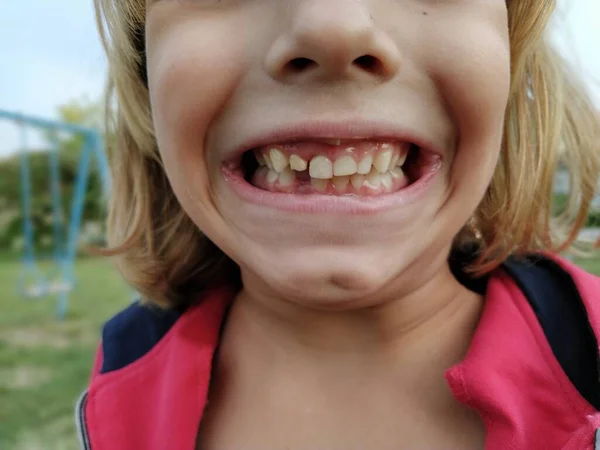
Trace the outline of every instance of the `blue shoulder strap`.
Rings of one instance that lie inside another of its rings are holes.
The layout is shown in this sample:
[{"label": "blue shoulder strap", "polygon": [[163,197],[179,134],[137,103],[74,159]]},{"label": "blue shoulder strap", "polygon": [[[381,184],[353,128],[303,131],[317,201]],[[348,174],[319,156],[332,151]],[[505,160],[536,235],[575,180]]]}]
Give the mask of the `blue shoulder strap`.
[{"label": "blue shoulder strap", "polygon": [[536,315],[554,354],[567,375],[582,396],[596,409],[600,411],[600,369],[597,339],[590,325],[582,298],[571,276],[552,260],[538,256],[525,258],[512,258],[504,264],[504,268],[515,281],[526,297]]},{"label": "blue shoulder strap", "polygon": [[[597,339],[589,323],[584,305],[578,290],[569,274],[553,261],[543,257],[537,256],[525,258],[512,258],[504,264],[505,270],[515,281],[526,297],[537,317],[553,352],[567,376],[580,393],[591,405],[600,411],[600,368]],[[118,370],[140,358],[152,349],[176,322],[181,315],[181,311],[169,310],[160,310],[151,306],[135,303],[106,323],[103,332],[104,357],[102,373]],[[485,280],[474,280],[468,281],[458,266],[453,270],[466,284],[470,284],[473,289],[481,292],[485,291]]]},{"label": "blue shoulder strap", "polygon": [[150,351],[164,336],[181,316],[182,311],[160,309],[153,306],[135,302],[107,322],[104,327],[102,335],[103,361],[101,373],[105,373],[118,370],[136,361]]}]

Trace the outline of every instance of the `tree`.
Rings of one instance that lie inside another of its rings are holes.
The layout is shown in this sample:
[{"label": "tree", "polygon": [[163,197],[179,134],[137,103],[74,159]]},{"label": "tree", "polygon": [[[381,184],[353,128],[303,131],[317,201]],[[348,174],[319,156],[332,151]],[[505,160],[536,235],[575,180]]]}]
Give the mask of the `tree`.
[{"label": "tree", "polygon": [[[65,230],[70,216],[70,210],[83,142],[83,136],[46,131],[45,135],[46,141],[45,148],[28,151],[28,157],[30,176],[32,216],[35,232],[35,243],[37,248],[47,252],[53,245],[53,212],[50,179],[49,153],[54,144],[58,146],[60,182],[60,189],[62,200],[62,217]],[[8,249],[21,236],[23,219],[21,191],[21,163],[19,153],[0,162],[0,221],[0,249]],[[59,120],[70,123],[101,129],[104,108],[102,102],[95,102],[85,99],[68,102],[58,108]],[[92,159],[84,203],[84,210],[82,225],[89,223],[102,223],[105,211],[105,201],[95,159]]]}]

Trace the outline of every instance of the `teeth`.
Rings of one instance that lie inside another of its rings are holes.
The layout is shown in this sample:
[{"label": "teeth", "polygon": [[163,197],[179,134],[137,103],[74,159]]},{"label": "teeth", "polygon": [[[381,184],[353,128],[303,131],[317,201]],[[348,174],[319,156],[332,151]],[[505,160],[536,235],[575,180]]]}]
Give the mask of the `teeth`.
[{"label": "teeth", "polygon": [[269,169],[268,173],[267,171],[267,183],[272,184],[276,182],[279,177],[279,174],[272,169]]},{"label": "teeth", "polygon": [[[331,189],[335,189],[335,192],[342,194],[347,192],[351,185],[354,189],[358,190],[364,187],[373,190],[382,190],[390,192],[395,184],[406,179],[406,175],[401,167],[397,166],[382,174],[375,167],[366,175],[356,173],[352,175],[338,176],[334,176],[330,179],[311,176],[310,182],[315,191],[322,193],[326,193]],[[262,179],[271,185],[277,184],[282,187],[290,187],[294,185],[297,179],[296,174],[290,167],[286,167],[279,173],[272,169],[264,166],[258,168],[255,175],[258,179]],[[328,188],[331,183],[332,188]]]},{"label": "teeth", "polygon": [[289,161],[291,169],[295,171],[303,171],[307,169],[308,165],[307,161],[296,155],[291,155]]},{"label": "teeth", "polygon": [[348,155],[346,155],[341,157],[336,160],[333,166],[333,175],[338,176],[342,176],[351,175],[357,172],[357,164],[353,157]]},{"label": "teeth", "polygon": [[333,177],[333,167],[331,161],[327,158],[323,156],[317,156],[311,159],[309,169],[309,173],[312,178],[323,179],[329,179]]},{"label": "teeth", "polygon": [[[324,193],[334,190],[339,193],[346,193],[350,184],[356,191],[364,187],[374,190],[380,190],[391,191],[392,187],[400,181],[406,181],[406,176],[402,168],[408,153],[408,148],[398,148],[388,144],[381,144],[379,152],[375,154],[365,154],[357,164],[355,156],[347,151],[334,161],[324,155],[316,155],[309,160],[294,154],[288,156],[281,148],[277,146],[255,151],[255,156],[259,166],[255,176],[269,184],[277,184],[283,187],[293,186],[297,181],[297,173],[307,171],[310,176],[312,186],[316,191]],[[341,140],[327,140],[330,145],[340,145]]]},{"label": "teeth", "polygon": [[399,156],[397,161],[396,164],[398,166],[402,166],[405,162],[407,158],[408,154],[408,150],[407,149],[403,149],[403,150]]},{"label": "teeth", "polygon": [[294,172],[289,168],[285,168],[279,175],[279,184],[282,186],[290,186],[294,184],[295,180],[296,177]]},{"label": "teeth", "polygon": [[276,148],[270,148],[269,155],[273,165],[274,170],[280,173],[288,166],[289,162],[288,158],[283,152]]},{"label": "teeth", "polygon": [[279,175],[275,170],[271,169],[269,169],[267,174],[266,179],[269,184],[272,184],[276,182],[279,177]]},{"label": "teeth", "polygon": [[390,176],[394,179],[401,179],[405,178],[405,175],[401,167],[395,167],[390,170]]},{"label": "teeth", "polygon": [[335,188],[338,192],[345,192],[350,181],[350,177],[348,176],[334,176],[332,180],[332,182]]},{"label": "teeth", "polygon": [[380,174],[377,170],[373,170],[367,175],[366,180],[370,188],[376,189],[380,188],[382,183],[382,174]]},{"label": "teeth", "polygon": [[390,163],[392,159],[392,154],[393,154],[392,150],[386,150],[381,152],[376,156],[374,160],[373,165],[378,172],[383,173],[387,172],[390,167]]},{"label": "teeth", "polygon": [[323,179],[313,178],[312,177],[311,182],[312,187],[321,192],[325,192],[329,183],[329,180]]},{"label": "teeth", "polygon": [[389,171],[392,177],[397,178],[404,176],[404,173],[401,167],[395,167],[391,169]]},{"label": "teeth", "polygon": [[273,164],[270,157],[268,153],[264,152],[266,153],[262,153],[262,157],[264,160],[266,165],[269,169],[273,169]]},{"label": "teeth", "polygon": [[393,182],[391,174],[388,172],[387,172],[381,175],[381,183],[388,191],[391,190],[392,186],[392,182]]},{"label": "teeth", "polygon": [[369,173],[371,169],[371,166],[373,162],[373,156],[371,155],[365,155],[358,164],[357,168],[357,172],[358,174],[362,174],[364,175]]},{"label": "teeth", "polygon": [[268,167],[264,166],[262,167],[260,167],[256,172],[255,177],[259,178],[260,179],[266,179],[267,175],[269,171]]},{"label": "teeth", "polygon": [[266,166],[266,162],[264,157],[263,156],[260,152],[256,151],[255,154],[256,159],[259,164],[261,167]]},{"label": "teeth", "polygon": [[363,184],[365,180],[365,176],[360,174],[356,174],[351,176],[350,181],[352,185],[355,189],[359,189]]}]

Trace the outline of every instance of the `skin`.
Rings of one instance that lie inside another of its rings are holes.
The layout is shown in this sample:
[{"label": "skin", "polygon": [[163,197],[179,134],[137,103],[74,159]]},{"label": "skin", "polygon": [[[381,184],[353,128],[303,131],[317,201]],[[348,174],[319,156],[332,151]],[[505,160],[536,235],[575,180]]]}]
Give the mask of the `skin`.
[{"label": "skin", "polygon": [[[481,310],[482,299],[459,284],[449,271],[447,259],[453,239],[472,214],[490,182],[499,153],[509,85],[509,45],[506,8],[504,0],[251,0],[161,0],[148,3],[146,38],[149,84],[157,142],[167,175],[182,206],[199,228],[241,267],[244,285],[230,313],[215,366],[209,406],[197,438],[203,449],[356,448],[483,448],[484,429],[478,417],[457,403],[444,382],[443,372],[465,356]],[[246,203],[233,192],[220,167],[251,135],[307,120],[339,121],[390,120],[417,131],[435,143],[442,152],[442,171],[421,201],[373,215],[298,214]],[[290,70],[289,60],[308,58],[314,63],[303,70]],[[363,67],[355,60],[365,54],[377,59],[374,70]]]}]

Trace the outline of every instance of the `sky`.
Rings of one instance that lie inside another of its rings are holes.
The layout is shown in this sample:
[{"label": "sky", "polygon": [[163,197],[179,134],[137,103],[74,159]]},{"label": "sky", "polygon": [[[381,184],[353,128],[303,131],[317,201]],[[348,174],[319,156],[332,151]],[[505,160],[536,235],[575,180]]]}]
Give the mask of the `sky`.
[{"label": "sky", "polygon": [[[106,62],[96,31],[92,0],[0,0],[0,109],[49,118],[56,118],[56,108],[70,100],[83,98],[98,99],[102,94],[105,81]],[[561,20],[555,20],[552,36],[560,50],[575,63],[590,87],[591,94],[600,110],[600,0],[561,0]],[[13,125],[0,120],[0,158],[17,149],[17,131]]]}]

